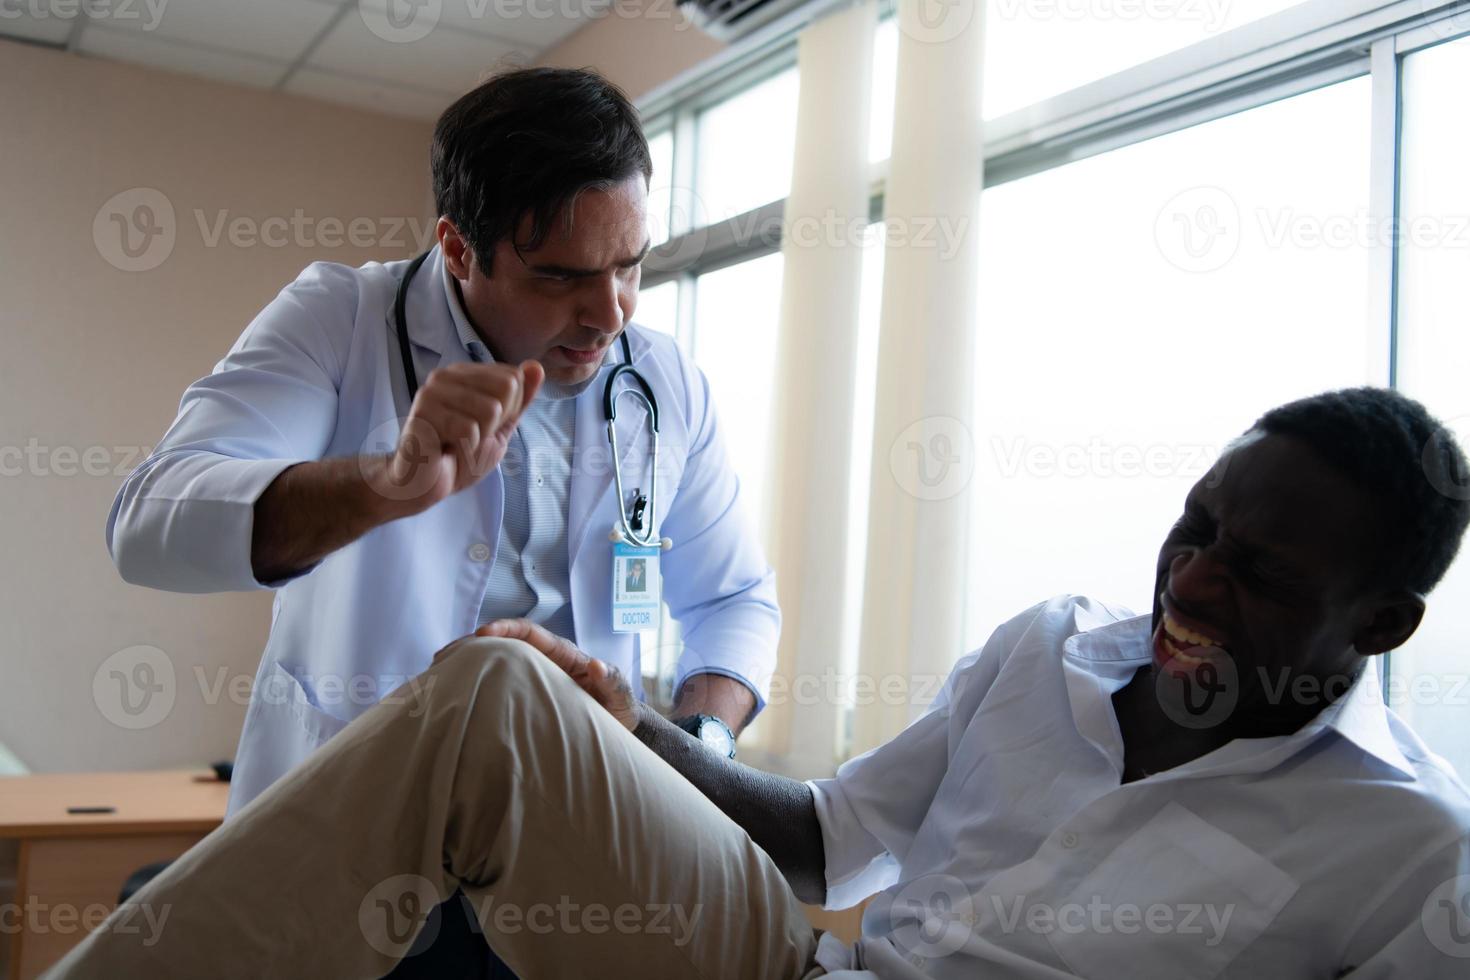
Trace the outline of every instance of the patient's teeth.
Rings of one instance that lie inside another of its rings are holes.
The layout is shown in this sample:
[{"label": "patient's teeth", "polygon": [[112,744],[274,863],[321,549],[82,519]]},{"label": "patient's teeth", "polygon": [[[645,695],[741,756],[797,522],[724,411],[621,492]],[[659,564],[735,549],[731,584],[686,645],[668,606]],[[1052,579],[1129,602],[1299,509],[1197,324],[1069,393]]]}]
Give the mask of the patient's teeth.
[{"label": "patient's teeth", "polygon": [[1169,614],[1165,611],[1164,618],[1164,625],[1166,633],[1185,643],[1194,646],[1215,646],[1219,645],[1214,639],[1192,630],[1179,623]]}]

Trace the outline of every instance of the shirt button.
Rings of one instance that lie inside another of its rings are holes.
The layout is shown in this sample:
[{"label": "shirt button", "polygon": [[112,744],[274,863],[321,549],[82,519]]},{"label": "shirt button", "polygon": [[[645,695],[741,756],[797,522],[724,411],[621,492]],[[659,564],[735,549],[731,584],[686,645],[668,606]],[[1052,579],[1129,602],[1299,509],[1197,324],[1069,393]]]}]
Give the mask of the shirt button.
[{"label": "shirt button", "polygon": [[482,542],[475,542],[469,549],[468,554],[472,561],[479,562],[484,562],[490,559],[491,554],[491,550],[489,546]]},{"label": "shirt button", "polygon": [[536,486],[540,487],[544,486],[544,477],[538,475],[536,479]]},{"label": "shirt button", "polygon": [[1062,845],[1066,848],[1073,848],[1077,846],[1079,839],[1075,833],[1068,832],[1062,836],[1061,841]]}]

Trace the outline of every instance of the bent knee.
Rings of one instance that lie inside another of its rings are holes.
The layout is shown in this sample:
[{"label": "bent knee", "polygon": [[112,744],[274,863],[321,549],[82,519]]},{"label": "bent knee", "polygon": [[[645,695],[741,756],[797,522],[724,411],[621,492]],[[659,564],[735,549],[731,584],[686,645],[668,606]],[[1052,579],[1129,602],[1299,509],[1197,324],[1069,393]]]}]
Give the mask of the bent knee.
[{"label": "bent knee", "polygon": [[436,654],[433,666],[422,676],[428,699],[452,710],[480,704],[507,707],[512,701],[557,699],[578,692],[575,684],[541,652],[521,640],[471,635],[455,641]]},{"label": "bent knee", "polygon": [[499,637],[483,637],[472,634],[451,642],[434,655],[432,670],[445,673],[479,673],[538,669],[546,658],[533,647],[521,640]]}]

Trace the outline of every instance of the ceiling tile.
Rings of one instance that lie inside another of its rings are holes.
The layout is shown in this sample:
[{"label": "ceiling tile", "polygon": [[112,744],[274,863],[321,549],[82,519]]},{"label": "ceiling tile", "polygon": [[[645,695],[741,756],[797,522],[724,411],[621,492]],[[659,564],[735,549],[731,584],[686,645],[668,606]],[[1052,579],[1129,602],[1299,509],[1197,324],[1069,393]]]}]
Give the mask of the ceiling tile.
[{"label": "ceiling tile", "polygon": [[260,87],[271,87],[284,73],[287,66],[281,63],[196,46],[160,38],[153,34],[116,30],[91,24],[82,34],[79,49],[82,53],[196,75],[216,80]]},{"label": "ceiling tile", "polygon": [[[612,6],[611,0],[441,0],[441,22],[451,27],[500,37],[539,54],[589,22],[594,17],[606,14]],[[388,0],[362,0],[367,6],[381,8]],[[675,8],[670,0],[667,4],[671,16]]]},{"label": "ceiling tile", "polygon": [[482,77],[498,69],[531,63],[531,53],[481,35],[455,30],[441,22],[388,19],[365,7],[354,5],[307,59],[307,65],[358,76],[402,83],[426,89],[458,93],[473,87]]},{"label": "ceiling tile", "polygon": [[283,91],[356,107],[432,122],[457,97],[452,94],[441,94],[406,88],[399,84],[360,80],[310,68],[303,67],[294,74],[283,87]]},{"label": "ceiling tile", "polygon": [[296,0],[151,0],[134,0],[130,3],[113,5],[118,13],[99,22],[113,29],[209,46],[285,62],[295,61],[336,13],[333,6]]}]

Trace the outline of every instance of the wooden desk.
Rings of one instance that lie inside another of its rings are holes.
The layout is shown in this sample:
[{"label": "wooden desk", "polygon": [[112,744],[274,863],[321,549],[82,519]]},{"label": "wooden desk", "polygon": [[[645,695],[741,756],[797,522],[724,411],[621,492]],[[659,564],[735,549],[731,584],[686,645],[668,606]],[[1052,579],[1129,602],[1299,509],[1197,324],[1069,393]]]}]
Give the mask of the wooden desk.
[{"label": "wooden desk", "polygon": [[[72,948],[112,910],[125,878],[146,864],[175,858],[221,824],[229,785],[216,781],[211,771],[178,771],[32,775],[0,778],[0,847],[13,850],[16,873],[15,895],[0,897],[0,944],[9,939],[9,980],[31,980]],[[112,807],[113,813],[79,815],[68,814],[68,807]]]}]

